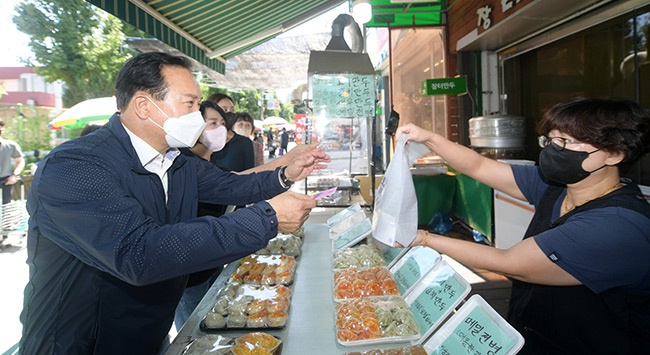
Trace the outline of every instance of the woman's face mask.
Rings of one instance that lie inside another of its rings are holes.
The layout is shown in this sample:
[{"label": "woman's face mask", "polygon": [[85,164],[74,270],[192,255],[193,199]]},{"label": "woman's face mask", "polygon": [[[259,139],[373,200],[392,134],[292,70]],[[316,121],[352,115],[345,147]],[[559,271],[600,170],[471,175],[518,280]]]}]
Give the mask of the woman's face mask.
[{"label": "woman's face mask", "polygon": [[562,184],[573,184],[581,181],[586,178],[592,173],[605,167],[606,165],[591,171],[586,171],[582,166],[583,162],[593,153],[597,152],[599,149],[595,150],[591,152],[577,151],[570,150],[556,145],[555,143],[551,143],[541,151],[539,159],[539,164],[542,174],[549,180]]},{"label": "woman's face mask", "polygon": [[207,147],[212,152],[220,151],[225,145],[227,141],[227,136],[228,130],[224,118],[220,112],[212,108],[207,108],[204,113],[204,118],[207,124],[206,128],[202,134],[201,143]]},{"label": "woman's face mask", "polygon": [[235,123],[233,127],[233,131],[238,134],[247,137],[249,137],[252,132],[252,126],[249,122],[245,121],[239,121]]},{"label": "woman's face mask", "polygon": [[194,145],[204,129],[206,125],[199,110],[181,116],[177,118],[168,116],[164,111],[162,111],[154,101],[147,97],[152,104],[167,118],[164,122],[162,127],[150,118],[147,118],[166,133],[165,138],[170,148],[181,148],[192,147]]},{"label": "woman's face mask", "polygon": [[223,125],[221,125],[216,128],[203,131],[201,139],[201,143],[207,147],[210,151],[215,152],[220,151],[225,146],[227,138],[227,128]]}]

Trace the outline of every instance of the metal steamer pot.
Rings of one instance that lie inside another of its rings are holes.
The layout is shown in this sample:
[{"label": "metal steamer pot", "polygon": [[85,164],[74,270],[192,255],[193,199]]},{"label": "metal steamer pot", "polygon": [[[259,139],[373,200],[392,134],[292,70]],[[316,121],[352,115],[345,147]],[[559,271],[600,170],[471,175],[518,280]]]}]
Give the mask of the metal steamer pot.
[{"label": "metal steamer pot", "polygon": [[507,115],[488,115],[471,118],[469,121],[469,134],[471,147],[500,148],[517,148],[525,146],[525,118],[521,116]]}]

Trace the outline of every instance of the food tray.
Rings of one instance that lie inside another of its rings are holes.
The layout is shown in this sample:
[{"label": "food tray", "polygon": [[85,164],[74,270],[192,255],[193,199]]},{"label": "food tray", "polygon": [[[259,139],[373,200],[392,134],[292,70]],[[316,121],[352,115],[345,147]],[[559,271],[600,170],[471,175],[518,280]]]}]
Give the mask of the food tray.
[{"label": "food tray", "polygon": [[281,355],[282,342],[280,338],[269,334],[258,332],[253,332],[241,336],[235,339],[215,334],[207,334],[192,340],[184,350],[182,355],[240,355],[254,353],[270,353],[274,355]]},{"label": "food tray", "polygon": [[224,285],[217,293],[217,299],[214,306],[205,316],[200,325],[201,330],[248,329],[282,329],[286,324],[290,304],[291,290],[286,286],[281,285],[275,286],[256,286],[236,283]]},{"label": "food tray", "polygon": [[337,235],[332,238],[332,250],[342,249],[347,248],[353,246],[361,241],[371,234],[372,230],[372,225],[369,219],[365,217],[361,222],[349,229],[344,232]]},{"label": "food tray", "polygon": [[[282,342],[280,338],[263,332],[253,332],[240,336],[235,339],[235,344],[231,350],[231,352],[235,355],[264,354],[264,349],[273,355],[281,355]],[[257,349],[263,349],[262,351]]]},{"label": "food tray", "polygon": [[326,190],[330,188],[335,187],[340,190],[349,189],[358,189],[358,180],[353,178],[347,177],[319,177],[315,179],[308,177],[306,180],[308,189]]},{"label": "food tray", "polygon": [[[289,234],[302,238],[304,238],[304,225],[300,227],[295,231]],[[281,235],[285,233],[283,233],[278,233],[278,235]]]},{"label": "food tray", "polygon": [[362,244],[355,247],[337,250],[333,251],[333,269],[344,269],[352,267],[362,268],[363,267],[386,266],[386,264],[381,251],[375,244]]},{"label": "food tray", "polygon": [[206,354],[213,355],[226,355],[231,354],[230,350],[234,344],[234,340],[235,339],[216,334],[207,334],[192,340],[183,351],[181,355],[202,355]]},{"label": "food tray", "polygon": [[399,290],[393,277],[387,268],[383,267],[372,267],[370,268],[353,268],[334,270],[333,282],[334,288],[334,300],[337,302],[362,297],[384,296],[393,295],[399,295]]},{"label": "food tray", "polygon": [[328,219],[326,223],[328,227],[328,228],[336,224],[347,217],[348,216],[362,210],[360,204],[357,202],[342,210],[337,213]]},{"label": "food tray", "polygon": [[476,353],[489,354],[515,354],[524,346],[524,338],[506,321],[479,295],[474,295],[423,345],[429,354],[451,354],[468,353],[467,349],[470,345]]},{"label": "food tray", "polygon": [[327,196],[317,199],[317,206],[334,206],[347,205],[351,202],[352,198],[351,190],[347,189],[337,189],[337,191]]},{"label": "food tray", "polygon": [[390,296],[375,298],[361,298],[349,301],[345,301],[337,304],[335,310],[336,337],[338,343],[344,346],[349,346],[409,341],[420,338],[420,332],[407,303],[401,296]]},{"label": "food tray", "polygon": [[259,255],[286,255],[296,257],[300,256],[300,247],[302,243],[302,238],[292,235],[283,234],[275,237],[270,240],[265,248],[259,250],[254,254]]},{"label": "food tray", "polygon": [[410,346],[390,349],[374,349],[361,352],[357,351],[349,352],[344,353],[343,355],[428,355],[428,354],[422,345],[414,345]]},{"label": "food tray", "polygon": [[351,214],[342,220],[332,226],[328,227],[329,231],[329,235],[331,239],[332,238],[342,233],[358,224],[365,219],[368,219],[364,211],[361,210],[352,214]]},{"label": "food tray", "polygon": [[396,261],[389,269],[396,282],[401,294],[406,296],[415,286],[442,258],[439,252],[431,248],[422,246],[416,246],[411,248]]},{"label": "food tray", "polygon": [[237,269],[230,275],[229,283],[242,283],[256,285],[268,285],[270,286],[279,284],[286,285],[290,285],[293,281],[296,262],[294,257],[285,255],[250,255],[242,259]]}]

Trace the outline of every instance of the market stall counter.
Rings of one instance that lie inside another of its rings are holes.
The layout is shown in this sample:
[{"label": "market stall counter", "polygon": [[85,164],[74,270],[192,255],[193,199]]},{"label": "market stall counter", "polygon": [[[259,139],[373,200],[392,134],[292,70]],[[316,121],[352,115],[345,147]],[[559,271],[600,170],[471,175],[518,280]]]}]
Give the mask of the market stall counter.
[{"label": "market stall counter", "polygon": [[[280,329],[244,329],[202,330],[200,324],[204,317],[215,305],[217,293],[228,281],[229,277],[237,268],[240,262],[234,262],[226,266],[223,271],[188,320],[165,353],[167,355],[181,355],[191,341],[207,334],[217,334],[231,338],[255,331],[262,331],[280,338],[282,342],[281,354],[340,354],[352,351],[364,351],[374,349],[387,349],[411,345],[407,342],[383,344],[356,345],[352,347],[340,345],[337,341],[334,321],[335,314],[333,294],[332,245],[328,233],[328,227],[313,215],[305,226],[304,238],[301,253],[297,260],[294,280],[291,286],[292,294],[286,325]],[[319,218],[323,221],[340,210],[332,208]]]}]

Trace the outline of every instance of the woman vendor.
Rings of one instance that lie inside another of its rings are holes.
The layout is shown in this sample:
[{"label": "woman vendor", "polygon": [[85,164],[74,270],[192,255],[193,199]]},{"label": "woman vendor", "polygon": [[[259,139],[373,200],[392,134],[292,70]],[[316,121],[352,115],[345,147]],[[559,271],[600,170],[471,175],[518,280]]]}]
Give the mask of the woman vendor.
[{"label": "woman vendor", "polygon": [[589,354],[600,353],[635,354],[647,353],[650,346],[650,207],[635,184],[621,180],[621,175],[650,150],[650,113],[635,103],[621,100],[577,98],[557,105],[547,111],[538,124],[539,142],[542,149],[538,166],[510,165],[487,158],[466,147],[454,143],[437,134],[411,124],[400,127],[397,134],[408,134],[411,141],[424,143],[456,170],[507,194],[532,203],[536,212],[522,241],[507,250],[437,235],[420,230],[412,244],[428,246],[469,266],[497,272],[513,279],[512,292],[508,320],[526,339],[522,354]]}]

